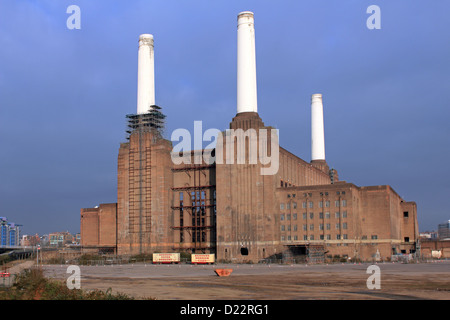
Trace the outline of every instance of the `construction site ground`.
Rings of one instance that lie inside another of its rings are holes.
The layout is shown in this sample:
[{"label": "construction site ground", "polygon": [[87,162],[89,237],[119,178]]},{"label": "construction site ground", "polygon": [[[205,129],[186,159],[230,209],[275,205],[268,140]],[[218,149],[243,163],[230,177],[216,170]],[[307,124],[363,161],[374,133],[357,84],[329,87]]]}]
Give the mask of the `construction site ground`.
[{"label": "construction site ground", "polygon": [[[439,261],[431,263],[416,263],[412,264],[392,263],[378,263],[380,270],[380,289],[368,289],[367,282],[372,273],[367,273],[368,263],[354,264],[307,265],[303,264],[293,265],[263,264],[195,265],[186,264],[172,265],[157,265],[140,263],[132,264],[96,266],[80,266],[81,276],[81,289],[88,290],[97,289],[123,293],[138,299],[154,298],[160,300],[290,300],[303,299],[362,300],[373,299],[399,299],[403,300],[418,299],[450,299],[450,261]],[[71,275],[67,271],[68,265],[43,265],[44,272],[47,277],[65,280]],[[218,268],[230,268],[234,270],[228,277],[218,277],[213,270]]]}]

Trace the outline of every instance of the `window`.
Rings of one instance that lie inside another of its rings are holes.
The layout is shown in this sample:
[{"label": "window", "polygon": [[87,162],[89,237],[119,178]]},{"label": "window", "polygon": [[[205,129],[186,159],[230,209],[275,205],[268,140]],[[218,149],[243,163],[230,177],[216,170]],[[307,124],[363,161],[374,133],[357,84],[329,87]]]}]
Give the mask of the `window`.
[{"label": "window", "polygon": [[313,202],[311,201],[309,201],[309,208],[313,208]]},{"label": "window", "polygon": [[286,205],[286,209],[290,209],[290,203],[287,203]]},{"label": "window", "polygon": [[404,218],[408,218],[409,217],[409,213],[410,212],[407,211],[403,212],[403,216]]},{"label": "window", "polygon": [[314,230],[314,224],[310,224],[310,230]]},{"label": "window", "polygon": [[304,235],[303,238],[303,240],[308,240],[307,235]]},{"label": "window", "polygon": [[281,237],[281,241],[284,241],[285,240],[285,236],[283,234]]},{"label": "window", "polygon": [[339,200],[336,200],[335,203],[335,207],[339,207],[340,205],[340,204]]},{"label": "window", "polygon": [[371,239],[374,240],[378,239],[377,235],[373,235],[372,234]]},{"label": "window", "polygon": [[341,235],[339,234],[337,234],[336,237],[337,240],[340,240],[341,239]]},{"label": "window", "polygon": [[302,208],[306,208],[307,207],[307,203],[306,202],[302,202]]},{"label": "window", "polygon": [[307,231],[307,225],[305,224],[303,224],[303,231]]},{"label": "window", "polygon": [[291,225],[288,225],[287,227],[287,231],[291,231]]},{"label": "window", "polygon": [[339,212],[335,212],[335,217],[337,220],[340,216],[340,213]]},{"label": "window", "polygon": [[298,240],[298,236],[295,235],[294,238],[294,240]]},{"label": "window", "polygon": [[323,212],[320,212],[319,214],[319,218],[322,219],[324,218]]},{"label": "window", "polygon": [[331,235],[327,234],[329,235],[326,236],[327,240],[331,240]]},{"label": "window", "polygon": [[342,216],[344,217],[342,218],[347,218],[347,211],[343,211]]},{"label": "window", "polygon": [[285,231],[285,226],[283,225],[281,225],[281,231]]},{"label": "window", "polygon": [[288,237],[288,241],[290,241],[291,240],[291,236],[289,235]]},{"label": "window", "polygon": [[310,235],[310,240],[314,240],[314,235]]},{"label": "window", "polygon": [[364,235],[360,238],[363,240],[367,240],[367,235]]},{"label": "window", "polygon": [[310,212],[310,219],[313,219],[314,217],[314,213],[312,212]]},{"label": "window", "polygon": [[409,237],[404,237],[404,242],[409,242]]},{"label": "window", "polygon": [[281,203],[280,206],[280,210],[284,210],[284,203]]},{"label": "window", "polygon": [[283,221],[284,221],[285,217],[285,215],[283,214],[280,215],[280,220]]},{"label": "window", "polygon": [[303,219],[306,220],[307,218],[307,213],[303,213]]},{"label": "window", "polygon": [[342,207],[346,207],[347,205],[347,201],[346,200],[342,200]]},{"label": "window", "polygon": [[331,229],[331,226],[328,222],[326,225],[326,229],[329,230]]},{"label": "window", "polygon": [[319,203],[319,207],[322,208],[323,208],[323,201],[320,201]]},{"label": "window", "polygon": [[342,225],[343,230],[344,229],[347,229],[347,224],[345,221]]},{"label": "window", "polygon": [[291,220],[291,214],[287,214],[287,220]]},{"label": "window", "polygon": [[319,224],[319,230],[323,230],[324,226],[324,224]]},{"label": "window", "polygon": [[295,202],[293,202],[293,209],[296,209],[297,207],[297,203]]},{"label": "window", "polygon": [[320,235],[320,240],[324,240],[324,235]]},{"label": "window", "polygon": [[338,223],[337,222],[335,226],[338,231],[340,228],[340,224]]},{"label": "window", "polygon": [[326,201],[325,203],[325,207],[330,207],[330,201]]},{"label": "window", "polygon": [[348,239],[348,235],[347,234],[343,234],[343,239]]},{"label": "window", "polygon": [[293,220],[297,220],[297,213],[294,213],[293,216]]},{"label": "window", "polygon": [[297,231],[297,225],[294,225],[293,228],[294,231]]},{"label": "window", "polygon": [[330,212],[326,212],[325,214],[325,218],[328,219],[330,218]]}]

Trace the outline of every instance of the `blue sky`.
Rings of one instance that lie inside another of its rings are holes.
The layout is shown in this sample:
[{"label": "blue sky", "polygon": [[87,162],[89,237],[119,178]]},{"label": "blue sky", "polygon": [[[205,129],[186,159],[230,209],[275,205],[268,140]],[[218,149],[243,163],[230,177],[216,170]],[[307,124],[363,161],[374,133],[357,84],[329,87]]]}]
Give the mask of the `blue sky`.
[{"label": "blue sky", "polygon": [[[450,31],[448,24],[450,1],[363,1],[297,1],[223,1],[170,0],[166,1],[25,1],[2,0],[0,7],[0,215],[23,225],[24,233],[44,233],[67,230],[79,232],[79,209],[116,201],[117,157],[120,142],[125,142],[125,114],[136,113],[137,69],[137,47],[139,34],[150,33],[155,36],[155,60],[156,100],[167,116],[166,137],[176,128],[193,129],[194,120],[203,120],[203,128],[226,129],[236,113],[236,18],[239,11],[255,12],[258,97],[258,111],[264,122],[279,129],[281,146],[310,162],[310,98],[313,93],[323,93],[327,162],[338,170],[340,178],[360,186],[390,184],[406,201],[417,201],[420,230],[435,229],[437,224],[449,219],[450,179],[450,131],[448,123],[450,118]],[[66,27],[67,7],[74,4],[81,8],[81,30],[70,30]],[[381,8],[381,30],[368,30],[366,8],[373,3]]]}]

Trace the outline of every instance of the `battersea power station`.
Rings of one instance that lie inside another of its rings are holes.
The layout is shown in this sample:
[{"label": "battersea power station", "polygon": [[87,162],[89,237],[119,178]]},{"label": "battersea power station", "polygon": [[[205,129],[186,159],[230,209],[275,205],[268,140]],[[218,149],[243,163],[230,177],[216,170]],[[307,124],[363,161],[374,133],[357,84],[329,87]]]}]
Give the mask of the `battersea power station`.
[{"label": "battersea power station", "polygon": [[104,253],[128,256],[158,253],[207,253],[215,255],[216,261],[231,262],[261,262],[267,259],[305,259],[320,261],[327,257],[339,257],[357,261],[386,260],[397,254],[416,254],[418,235],[417,210],[415,202],[404,201],[389,185],[359,186],[339,179],[337,171],[329,167],[325,158],[324,128],[322,94],[311,93],[311,161],[307,162],[278,145],[278,132],[258,116],[257,97],[254,16],[252,12],[241,12],[237,19],[237,113],[230,121],[229,128],[218,132],[215,147],[187,151],[165,138],[162,133],[167,120],[163,108],[155,104],[154,53],[154,40],[151,34],[143,34],[139,37],[138,60],[137,114],[127,114],[127,139],[119,146],[117,170],[117,202],[81,209],[81,243],[83,252]]}]

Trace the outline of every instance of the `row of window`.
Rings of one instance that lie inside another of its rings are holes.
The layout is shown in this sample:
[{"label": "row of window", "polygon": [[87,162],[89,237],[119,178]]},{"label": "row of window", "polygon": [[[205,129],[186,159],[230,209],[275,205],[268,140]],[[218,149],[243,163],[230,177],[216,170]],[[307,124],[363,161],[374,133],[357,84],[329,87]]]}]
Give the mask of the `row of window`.
[{"label": "row of window", "polygon": [[[287,240],[299,240],[298,236],[296,235],[292,236],[288,235],[289,236],[281,235],[281,239],[282,241]],[[331,240],[332,236],[330,234],[324,235],[322,234],[321,236],[320,234],[317,240]],[[336,240],[346,240],[348,239],[348,235],[346,234],[337,234],[336,236]],[[313,235],[303,235],[303,240],[315,240],[315,236]],[[372,235],[372,239],[374,240],[378,238],[376,235]]]},{"label": "row of window", "polygon": [[[306,240],[332,240],[331,237],[331,235],[327,234],[329,235],[318,235],[320,236],[316,239],[315,239],[314,235],[308,235],[310,236],[304,235],[303,236],[303,240],[308,241]],[[290,235],[286,236],[282,235],[281,237],[281,241],[289,240],[287,241],[294,240],[299,240],[298,236],[297,235],[291,236]],[[337,236],[336,234],[336,240],[343,240],[348,239],[348,235],[347,234],[343,234],[343,235],[338,234]]]},{"label": "row of window", "polygon": [[[334,217],[338,219],[342,217],[343,218],[347,218],[347,211],[343,211],[342,213],[340,212],[336,212],[334,213]],[[319,212],[319,219],[326,219],[330,219],[331,215],[330,212],[325,212],[325,215],[323,212]],[[314,213],[312,212],[308,212],[310,213],[303,213],[302,216],[303,220],[306,220],[309,215],[310,220],[314,218]],[[280,220],[282,221],[287,220],[291,220],[291,214],[280,214]],[[297,220],[297,213],[292,213],[292,218],[293,220]]]},{"label": "row of window", "polygon": [[[298,230],[297,225],[293,225],[291,228],[291,225],[280,225],[281,231],[292,231],[296,231]],[[335,225],[335,229],[337,230],[343,229],[347,229],[348,227],[346,222],[345,222],[341,224],[340,223],[336,223]],[[326,229],[327,230],[331,230],[331,224],[329,223],[325,224],[319,224],[319,230],[324,230],[324,226]],[[307,231],[308,230],[308,226],[307,224],[303,224],[303,231]],[[310,224],[309,226],[309,230],[311,231],[315,230],[314,228],[314,224]]]},{"label": "row of window", "polygon": [[[347,207],[347,200],[343,199],[341,201],[337,200],[334,202],[334,206],[337,207]],[[330,207],[331,203],[331,202],[327,200],[328,201],[319,201],[318,204],[319,208],[328,207]],[[303,202],[302,203],[302,208],[314,208],[314,202],[312,201],[305,202],[307,201]],[[280,210],[289,209],[290,209],[291,205],[291,203],[287,202],[289,203],[280,203]],[[292,208],[295,209],[297,208],[297,202],[292,202]]]},{"label": "row of window", "polygon": [[[283,187],[288,187],[295,186],[290,183],[286,182],[283,182],[281,179],[280,184],[280,186]],[[344,191],[336,191],[336,195],[344,195],[347,193]],[[303,197],[312,197],[312,193],[303,193]],[[329,192],[320,192],[320,196],[328,196],[329,194]],[[296,194],[287,194],[287,198],[295,198],[296,196]]]}]

